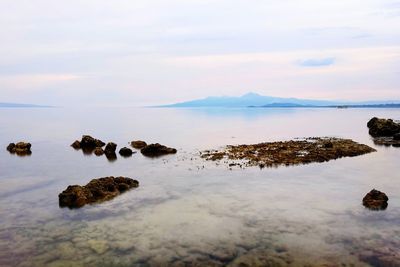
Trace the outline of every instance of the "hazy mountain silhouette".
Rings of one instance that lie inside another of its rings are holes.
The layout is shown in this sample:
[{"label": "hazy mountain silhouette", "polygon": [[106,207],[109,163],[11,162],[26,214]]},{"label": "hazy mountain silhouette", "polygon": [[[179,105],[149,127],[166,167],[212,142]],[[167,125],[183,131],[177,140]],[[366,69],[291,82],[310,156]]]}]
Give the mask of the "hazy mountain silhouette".
[{"label": "hazy mountain silhouette", "polygon": [[213,96],[201,99],[167,105],[163,105],[162,107],[315,107],[326,106],[349,105],[370,105],[393,104],[399,104],[400,101],[375,101],[353,102],[336,101],[326,100],[314,100],[308,99],[288,98],[265,96],[251,92],[238,97],[230,96],[221,96],[219,97]]}]

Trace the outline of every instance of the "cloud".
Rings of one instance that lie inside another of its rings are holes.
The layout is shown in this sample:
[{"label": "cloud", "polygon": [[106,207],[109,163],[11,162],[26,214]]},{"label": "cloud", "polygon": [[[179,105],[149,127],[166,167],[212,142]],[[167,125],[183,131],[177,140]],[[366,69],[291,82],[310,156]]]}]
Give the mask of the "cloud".
[{"label": "cloud", "polygon": [[335,63],[335,58],[330,57],[330,58],[312,59],[301,60],[297,63],[301,66],[306,67],[320,67],[332,65]]},{"label": "cloud", "polygon": [[[368,97],[361,91],[367,89],[382,98],[398,94],[400,79],[395,71],[400,69],[400,17],[393,16],[399,11],[399,0],[365,0],[331,1],[309,0],[287,1],[271,0],[267,1],[225,0],[158,0],[136,1],[77,0],[63,1],[43,0],[29,1],[2,0],[0,12],[0,34],[2,38],[0,45],[0,100],[12,102],[33,102],[54,105],[87,104],[109,103],[117,105],[124,104],[134,105],[144,103],[174,102],[216,94],[239,95],[254,89],[261,93],[287,96],[328,98],[335,95],[347,93],[349,98]],[[60,11],[54,14],[50,9]]]}]

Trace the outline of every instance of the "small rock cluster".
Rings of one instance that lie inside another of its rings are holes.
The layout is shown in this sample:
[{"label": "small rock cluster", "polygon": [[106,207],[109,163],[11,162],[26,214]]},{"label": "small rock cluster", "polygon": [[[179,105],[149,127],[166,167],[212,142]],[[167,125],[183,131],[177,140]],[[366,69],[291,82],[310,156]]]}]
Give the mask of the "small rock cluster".
[{"label": "small rock cluster", "polygon": [[11,153],[14,154],[14,153],[20,156],[30,155],[32,153],[31,150],[31,144],[26,142],[19,142],[17,143],[11,143],[8,145],[6,149]]},{"label": "small rock cluster", "polygon": [[400,147],[400,122],[397,122],[391,119],[385,119],[374,117],[366,124],[369,129],[369,133],[374,139],[374,143],[378,145],[392,146],[396,147]]},{"label": "small rock cluster", "polygon": [[92,180],[85,186],[76,185],[72,185],[68,186],[66,190],[59,194],[59,203],[60,207],[78,208],[88,204],[109,200],[122,193],[130,189],[135,188],[139,186],[139,182],[130,178],[124,177],[112,177],[112,176]]},{"label": "small rock cluster", "polygon": [[[108,159],[111,160],[115,160],[117,157],[116,152],[117,144],[110,142],[106,144],[104,142],[89,135],[83,135],[81,141],[76,140],[76,141],[71,144],[72,147],[76,149],[82,149],[85,154],[89,154],[93,153],[97,156],[102,156],[104,153]],[[131,156],[134,152],[130,149],[125,147],[120,149],[119,154],[124,157]],[[103,146],[105,146],[104,150]]]},{"label": "small rock cluster", "polygon": [[388,198],[386,194],[382,192],[375,189],[373,189],[368,193],[367,193],[362,202],[365,207],[372,210],[383,210],[387,208],[388,204]]},{"label": "small rock cluster", "polygon": [[[115,153],[117,145],[111,142],[107,144],[104,151],[102,147],[106,144],[102,141],[94,138],[89,135],[83,135],[81,141],[76,140],[71,146],[76,149],[82,149],[84,153],[89,154],[93,153],[98,156],[105,154],[109,160],[113,160],[117,158]],[[141,153],[145,156],[150,157],[156,157],[168,154],[173,154],[177,153],[177,149],[167,147],[158,143],[148,145],[145,141],[137,140],[130,143],[132,147],[136,149],[140,149]],[[124,157],[129,157],[136,152],[131,149],[127,147],[124,147],[119,150],[119,154]]]}]

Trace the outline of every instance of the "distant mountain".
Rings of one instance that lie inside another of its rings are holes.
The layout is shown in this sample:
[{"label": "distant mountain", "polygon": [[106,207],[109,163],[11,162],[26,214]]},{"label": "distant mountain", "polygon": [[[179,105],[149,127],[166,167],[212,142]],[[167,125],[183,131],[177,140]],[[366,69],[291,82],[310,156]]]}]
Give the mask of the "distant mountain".
[{"label": "distant mountain", "polygon": [[31,104],[10,103],[5,103],[0,102],[0,108],[28,108],[26,107],[33,108],[47,108],[52,106],[37,105]]},{"label": "distant mountain", "polygon": [[269,104],[260,106],[248,106],[251,107],[326,107],[324,106],[307,105],[296,104],[294,103],[271,103],[273,104]]},{"label": "distant mountain", "polygon": [[252,92],[238,97],[224,96],[217,97],[213,96],[201,99],[161,106],[159,107],[335,107],[339,106],[352,107],[396,107],[394,106],[386,106],[389,105],[396,105],[400,104],[400,101],[374,101],[352,102],[321,100],[302,99],[294,98],[287,98],[267,96],[260,95]]},{"label": "distant mountain", "polygon": [[218,97],[209,97],[202,99],[168,105],[164,105],[163,107],[241,107],[258,106],[262,106],[270,104],[284,103],[288,104],[321,106],[326,105],[331,105],[342,104],[337,102],[332,101],[318,100],[301,99],[293,98],[285,98],[268,96],[264,96],[254,93],[248,93],[244,95],[239,97],[224,96]]},{"label": "distant mountain", "polygon": [[269,104],[261,106],[249,106],[249,108],[337,108],[341,109],[350,108],[400,108],[400,103],[398,104],[394,103],[384,104],[360,104],[338,105],[324,105],[320,106],[310,105],[302,105],[290,103],[271,103],[273,104]]}]

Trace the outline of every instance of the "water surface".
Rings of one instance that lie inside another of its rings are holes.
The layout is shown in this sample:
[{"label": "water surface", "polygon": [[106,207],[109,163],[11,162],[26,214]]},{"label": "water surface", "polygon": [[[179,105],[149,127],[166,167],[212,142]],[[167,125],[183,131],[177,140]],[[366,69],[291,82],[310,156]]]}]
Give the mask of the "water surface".
[{"label": "water surface", "polygon": [[[185,266],[219,266],[224,265],[247,266],[400,266],[400,189],[399,164],[400,148],[375,146],[365,125],[372,116],[400,119],[400,109],[293,109],[162,109],[124,108],[36,109],[23,108],[18,109],[0,109],[0,179],[0,266],[157,266],[162,265]],[[310,136],[327,136],[349,138],[376,148],[377,152],[357,157],[299,166],[261,169],[255,168],[231,168],[198,158],[198,151],[227,145],[282,140]],[[58,194],[71,184],[87,184],[92,178],[111,176],[129,176],[140,181],[140,186],[110,201],[77,209],[58,208]],[[145,158],[139,153],[110,162],[104,156],[86,155],[68,146],[83,134],[89,134],[106,142],[113,141],[121,148],[134,139],[160,143],[179,149],[177,154],[154,159]],[[367,210],[361,204],[362,197],[373,188],[383,191],[390,197],[388,209],[378,212]],[[9,154],[5,149],[8,143],[24,140],[32,143],[32,156],[23,157]]]}]

